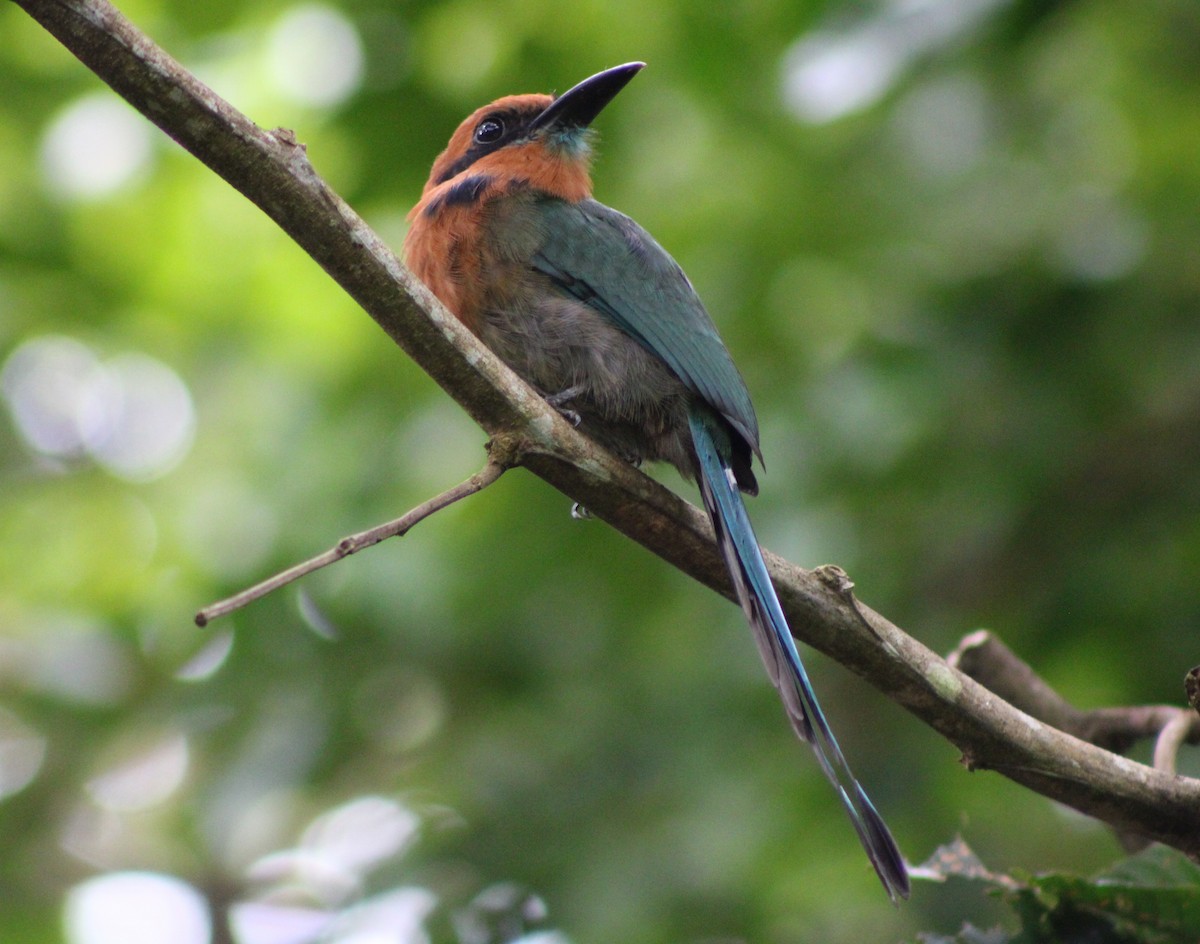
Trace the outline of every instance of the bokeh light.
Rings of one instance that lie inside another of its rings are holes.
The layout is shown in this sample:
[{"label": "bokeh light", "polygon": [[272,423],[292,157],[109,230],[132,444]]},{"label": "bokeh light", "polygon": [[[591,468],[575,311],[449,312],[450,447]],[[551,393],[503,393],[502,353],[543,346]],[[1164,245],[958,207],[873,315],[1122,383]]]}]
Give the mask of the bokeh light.
[{"label": "bokeh light", "polygon": [[22,633],[10,635],[6,642],[4,673],[29,690],[64,701],[93,706],[114,705],[126,695],[132,682],[134,669],[128,650],[104,623],[86,615],[65,611],[45,610],[26,613],[21,622]]},{"label": "bokeh light", "polygon": [[801,37],[788,52],[784,66],[783,98],[798,119],[815,124],[833,121],[872,105],[887,93],[918,58],[960,36],[980,22],[992,9],[1008,0],[888,0],[858,20],[848,20],[841,12],[831,15],[832,22]]},{"label": "bokeh light", "polygon": [[211,939],[211,922],[206,901],[192,886],[172,876],[145,872],[115,872],[88,880],[74,887],[67,897],[64,922],[67,944],[207,944]]},{"label": "bokeh light", "polygon": [[87,95],[65,108],[53,119],[44,136],[41,157],[43,179],[48,190],[58,198],[89,200],[110,196],[141,177],[149,167],[153,154],[156,131],[140,115],[113,93],[109,91]]},{"label": "bokeh light", "polygon": [[136,743],[123,748],[121,757],[101,774],[91,779],[86,786],[87,792],[98,806],[120,813],[146,809],[161,803],[173,794],[182,784],[189,767],[189,754],[187,740],[182,734],[173,731],[150,738],[138,737]]},{"label": "bokeh light", "polygon": [[98,420],[91,380],[98,367],[98,360],[86,345],[68,337],[48,336],[25,342],[12,353],[0,371],[0,387],[18,430],[33,449],[54,457],[71,457],[81,454]]},{"label": "bokeh light", "polygon": [[280,93],[301,104],[319,107],[336,106],[353,95],[361,85],[364,67],[362,44],[354,24],[338,9],[320,4],[303,4],[286,11],[274,25],[268,37],[265,62],[273,84]]},{"label": "bokeh light", "polygon": [[103,362],[83,343],[70,337],[50,336],[30,339],[16,349],[0,371],[0,388],[18,428],[32,449],[56,458],[77,458],[85,453],[114,475],[133,481],[148,481],[165,475],[184,458],[191,446],[196,422],[190,393],[176,373],[156,359],[137,353],[122,354]]},{"label": "bokeh light", "polygon": [[23,789],[35,778],[42,767],[46,752],[46,740],[9,710],[0,708],[0,800]]}]

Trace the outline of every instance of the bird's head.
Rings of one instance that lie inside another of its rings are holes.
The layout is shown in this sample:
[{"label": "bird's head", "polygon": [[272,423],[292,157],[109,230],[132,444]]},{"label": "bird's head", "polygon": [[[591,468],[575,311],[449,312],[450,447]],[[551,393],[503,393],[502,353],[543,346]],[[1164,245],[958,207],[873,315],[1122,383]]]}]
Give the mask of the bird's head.
[{"label": "bird's head", "polygon": [[[458,126],[448,145],[434,163],[425,194],[466,174],[497,178],[518,178],[553,191],[557,189],[548,182],[563,184],[569,178],[583,181],[585,188],[590,191],[587,173],[590,154],[590,123],[645,64],[639,61],[616,66],[592,76],[557,97],[541,94],[514,95],[501,98],[477,110]],[[579,195],[566,193],[562,195],[577,199]]]}]

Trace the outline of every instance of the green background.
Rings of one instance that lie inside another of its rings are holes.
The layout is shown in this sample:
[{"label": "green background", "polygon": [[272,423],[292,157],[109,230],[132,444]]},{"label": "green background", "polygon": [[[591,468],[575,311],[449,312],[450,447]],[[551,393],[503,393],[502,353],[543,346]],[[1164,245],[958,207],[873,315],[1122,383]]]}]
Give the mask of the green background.
[{"label": "green background", "polygon": [[[574,522],[565,498],[521,470],[397,540],[342,563],[203,631],[190,624],[195,609],[404,510],[474,472],[485,436],[268,219],[143,120],[111,109],[102,85],[13,4],[0,17],[0,941],[96,943],[95,879],[145,871],[176,878],[222,910],[235,902],[245,944],[264,927],[320,927],[286,941],[604,941],[886,942],[997,920],[996,906],[967,886],[918,883],[910,903],[892,910],[807,750],[794,742],[737,609],[597,522]],[[764,544],[802,565],[842,564],[864,600],[938,652],[986,625],[1079,707],[1181,701],[1183,674],[1198,658],[1200,540],[1200,8],[1193,3],[878,3],[474,0],[313,5],[138,0],[120,5],[135,23],[262,127],[292,127],[318,170],[397,249],[431,161],[464,115],[502,93],[563,90],[593,72],[635,58],[649,65],[598,120],[597,198],[637,218],[677,257],[705,299],[756,398],[768,466],[751,509]],[[959,831],[992,869],[1096,871],[1122,854],[1107,830],[988,773],[967,774],[952,747],[856,677],[810,654],[813,681],[855,769],[914,864]],[[141,885],[132,898],[149,924],[156,892]],[[651,471],[695,500],[673,471]]]}]

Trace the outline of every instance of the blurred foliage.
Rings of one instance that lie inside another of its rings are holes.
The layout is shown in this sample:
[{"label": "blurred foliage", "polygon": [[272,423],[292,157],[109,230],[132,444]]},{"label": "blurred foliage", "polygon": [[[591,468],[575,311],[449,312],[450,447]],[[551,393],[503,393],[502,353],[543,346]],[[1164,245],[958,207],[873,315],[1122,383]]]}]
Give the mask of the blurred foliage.
[{"label": "blurred foliage", "polygon": [[1102,944],[1169,944],[1200,939],[1200,868],[1179,851],[1154,845],[1090,879],[1059,873],[1013,876],[992,874],[959,837],[942,848],[919,870],[925,878],[940,881],[960,878],[983,884],[1004,899],[1018,918],[1018,928],[1012,935],[998,927],[984,931],[967,924],[954,936],[930,934],[920,935],[921,944],[1056,944],[1061,941]]},{"label": "blurred foliage", "polygon": [[[409,508],[481,465],[483,435],[259,212],[128,109],[12,4],[0,8],[0,829],[0,941],[206,941],[208,907],[231,911],[240,944],[328,941],[885,941],[1014,921],[965,883],[919,884],[909,905],[891,909],[808,753],[794,743],[737,610],[595,522],[573,522],[565,498],[520,471],[413,531],[200,632],[189,621],[194,609]],[[596,194],[654,231],[698,285],[755,394],[769,467],[752,508],[764,543],[802,565],[843,564],[865,600],[940,652],[986,624],[1080,707],[1181,700],[1181,677],[1199,658],[1200,472],[1200,8],[1193,3],[746,0],[740,3],[349,0],[342,2],[129,0],[120,6],[147,33],[261,125],[294,127],[317,168],[396,247],[431,162],[463,114],[502,93],[563,89],[595,71],[637,57],[650,65],[601,118]],[[966,775],[945,743],[861,682],[815,655],[811,673],[848,756],[913,862],[960,831],[994,868],[1093,874],[1121,855],[1108,831],[990,774]],[[159,937],[97,936],[116,903]]]}]

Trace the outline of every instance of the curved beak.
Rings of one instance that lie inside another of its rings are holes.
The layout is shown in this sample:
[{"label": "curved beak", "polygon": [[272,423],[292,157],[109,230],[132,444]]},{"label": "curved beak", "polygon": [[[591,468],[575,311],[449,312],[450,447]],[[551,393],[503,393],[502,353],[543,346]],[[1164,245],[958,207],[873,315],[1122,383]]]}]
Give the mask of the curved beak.
[{"label": "curved beak", "polygon": [[582,128],[588,127],[604,108],[646,64],[642,62],[631,62],[605,70],[582,81],[558,97],[532,121],[529,127],[530,132],[540,131],[552,126]]}]

